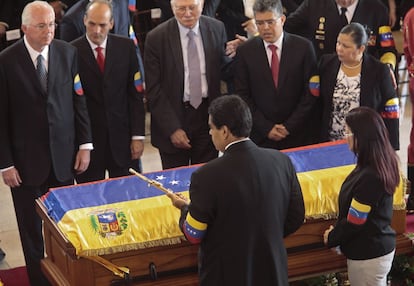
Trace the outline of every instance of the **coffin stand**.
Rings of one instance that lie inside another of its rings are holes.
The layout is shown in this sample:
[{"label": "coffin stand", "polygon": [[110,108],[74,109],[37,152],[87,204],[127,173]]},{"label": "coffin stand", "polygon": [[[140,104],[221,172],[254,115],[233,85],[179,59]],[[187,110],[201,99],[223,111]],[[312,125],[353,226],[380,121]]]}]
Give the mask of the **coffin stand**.
[{"label": "coffin stand", "polygon": [[[41,262],[42,270],[53,285],[65,286],[86,285],[84,286],[103,285],[198,285],[197,268],[197,257],[198,245],[192,245],[185,241],[179,244],[169,246],[155,247],[112,254],[102,256],[107,260],[118,266],[124,266],[130,269],[129,277],[121,278],[97,263],[81,257],[77,257],[75,249],[60,231],[56,224],[48,215],[42,201],[36,200],[36,209],[44,221],[44,230],[45,246],[47,257]],[[346,262],[344,257],[324,247],[322,241],[322,233],[335,221],[321,219],[308,221],[296,232],[284,240],[288,251],[288,259],[289,279],[293,281],[320,274],[346,270]],[[397,254],[410,253],[414,251],[411,241],[404,235],[406,222],[405,217],[405,210],[395,210],[392,225],[397,233]]]}]

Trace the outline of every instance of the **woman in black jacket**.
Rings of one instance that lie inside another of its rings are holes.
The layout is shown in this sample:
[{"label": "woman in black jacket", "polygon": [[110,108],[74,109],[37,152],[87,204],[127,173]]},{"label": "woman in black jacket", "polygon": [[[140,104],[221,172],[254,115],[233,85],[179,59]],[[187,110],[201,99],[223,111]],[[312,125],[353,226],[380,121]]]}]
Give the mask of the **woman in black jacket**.
[{"label": "woman in black jacket", "polygon": [[357,163],[355,168],[345,180],[341,188],[338,199],[339,203],[339,215],[336,224],[325,231],[324,236],[324,243],[331,248],[339,246],[338,250],[346,256],[350,283],[354,286],[365,285],[375,286],[386,285],[387,274],[391,268],[395,250],[395,233],[391,226],[391,221],[393,213],[393,194],[400,180],[398,158],[389,141],[387,130],[382,119],[376,111],[366,107],[359,107],[352,110],[346,117],[345,136],[350,148],[357,157]]}]

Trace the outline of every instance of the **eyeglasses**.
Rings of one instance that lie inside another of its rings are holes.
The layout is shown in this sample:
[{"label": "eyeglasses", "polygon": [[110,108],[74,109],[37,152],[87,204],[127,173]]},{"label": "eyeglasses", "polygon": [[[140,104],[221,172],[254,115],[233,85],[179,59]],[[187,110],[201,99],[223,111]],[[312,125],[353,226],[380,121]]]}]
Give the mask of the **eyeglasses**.
[{"label": "eyeglasses", "polygon": [[41,24],[31,25],[31,26],[39,30],[51,29],[55,29],[57,28],[57,24],[55,23],[51,23],[47,24],[43,23],[39,23]]},{"label": "eyeglasses", "polygon": [[198,8],[199,4],[195,4],[197,5],[183,6],[174,6],[175,11],[180,14],[183,14],[187,12],[187,10],[189,10],[191,14],[192,13]]},{"label": "eyeglasses", "polygon": [[274,26],[279,18],[275,18],[277,19],[261,20],[256,20],[255,22],[258,27],[262,27],[266,25],[267,24],[269,26]]}]

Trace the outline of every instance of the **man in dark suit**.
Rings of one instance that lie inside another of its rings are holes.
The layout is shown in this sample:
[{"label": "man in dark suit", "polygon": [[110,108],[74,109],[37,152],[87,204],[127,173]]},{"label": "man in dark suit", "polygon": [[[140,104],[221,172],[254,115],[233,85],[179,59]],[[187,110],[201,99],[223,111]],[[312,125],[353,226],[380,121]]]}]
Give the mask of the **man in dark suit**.
[{"label": "man in dark suit", "polygon": [[[317,95],[309,93],[309,82],[312,75],[316,73],[316,58],[311,42],[303,38],[283,32],[284,17],[281,2],[277,0],[257,0],[253,7],[256,23],[260,36],[252,39],[240,46],[237,51],[237,61],[235,75],[235,84],[236,94],[240,95],[250,105],[253,115],[253,127],[251,138],[258,146],[280,149],[295,147],[312,143],[310,138],[309,117]],[[278,62],[277,75],[272,74],[272,59],[276,58]],[[272,51],[272,47],[276,47],[275,56]]]},{"label": "man in dark suit", "polygon": [[[389,17],[387,8],[378,0],[305,0],[294,13],[287,18],[285,25],[285,31],[300,35],[305,37],[312,41],[318,58],[324,54],[334,53],[338,34],[342,27],[351,22],[357,22],[365,26],[368,31],[369,41],[368,52],[382,62],[390,65],[393,70],[396,66],[396,57],[397,53],[389,24]],[[345,16],[340,16],[343,10]]]},{"label": "man in dark suit", "polygon": [[283,238],[294,232],[302,225],[304,218],[304,204],[301,189],[292,163],[286,155],[275,150],[260,148],[248,139],[252,123],[252,116],[246,103],[236,95],[222,96],[213,101],[209,108],[209,121],[211,137],[217,150],[224,152],[223,156],[207,163],[192,174],[189,192],[191,202],[176,194],[168,194],[174,205],[181,210],[180,227],[188,240],[192,243],[200,243],[199,258],[200,286],[223,285],[253,286],[258,285],[288,285],[287,256]]},{"label": "man in dark suit", "polygon": [[26,265],[31,285],[39,286],[48,284],[40,269],[40,261],[44,256],[41,218],[35,212],[35,200],[47,192],[50,187],[73,184],[73,172],[81,173],[88,168],[92,138],[86,103],[77,69],[77,53],[75,48],[64,42],[53,39],[55,28],[55,15],[52,7],[44,1],[33,1],[26,6],[22,14],[22,29],[25,34],[24,38],[2,52],[0,57],[0,170],[4,181],[11,189]]},{"label": "man in dark suit", "polygon": [[[79,2],[72,6],[65,14],[60,24],[60,39],[69,42],[74,40],[84,35],[86,31],[83,21],[86,9],[86,5],[93,0],[79,0]],[[112,33],[136,39],[132,29],[131,16],[128,7],[128,0],[107,0],[112,3],[114,24],[111,30]],[[141,53],[137,45],[136,52],[142,77],[144,78],[144,68]]]},{"label": "man in dark suit", "polygon": [[[220,69],[231,60],[225,54],[226,35],[224,27],[220,21],[201,15],[203,0],[172,0],[171,4],[176,17],[161,24],[147,34],[145,46],[145,68],[147,72],[146,83],[146,88],[151,116],[151,140],[153,145],[159,149],[163,169],[206,162],[216,157],[217,153],[208,134],[208,116],[207,109],[210,101],[221,95],[220,90]],[[193,43],[189,48],[188,43]]]},{"label": "man in dark suit", "polygon": [[[141,157],[144,147],[143,141],[145,134],[145,114],[142,93],[143,89],[136,57],[134,43],[129,38],[108,34],[113,25],[112,9],[111,4],[106,0],[96,0],[87,5],[84,21],[86,28],[86,35],[71,43],[78,49],[79,59],[79,73],[84,83],[83,87],[87,97],[87,104],[91,122],[94,148],[91,154],[91,161],[88,170],[76,177],[78,182],[84,182],[104,179],[106,169],[110,177],[116,177],[128,175],[128,170],[131,165],[131,159],[136,160]],[[99,47],[104,58],[103,72],[99,66]]]}]

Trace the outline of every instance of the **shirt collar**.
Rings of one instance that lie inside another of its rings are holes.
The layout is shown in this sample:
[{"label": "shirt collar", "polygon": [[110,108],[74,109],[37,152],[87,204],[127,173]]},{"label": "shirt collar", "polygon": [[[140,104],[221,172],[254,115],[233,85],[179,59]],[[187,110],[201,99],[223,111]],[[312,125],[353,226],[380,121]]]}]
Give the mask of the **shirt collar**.
[{"label": "shirt collar", "polygon": [[191,29],[188,28],[184,26],[177,20],[178,28],[179,26],[180,35],[185,36],[187,36],[188,32],[192,29],[196,36],[199,36],[200,31],[199,26],[199,21],[196,22],[195,26]]},{"label": "shirt collar", "polygon": [[251,139],[249,138],[242,138],[244,139],[237,140],[230,143],[225,147],[225,151],[226,150],[231,146],[240,142],[247,141]]},{"label": "shirt collar", "polygon": [[[95,50],[98,46],[98,45],[97,45],[90,40],[86,34],[86,38],[89,43],[90,47],[91,45],[92,50]],[[107,41],[108,37],[107,36],[99,47],[101,47],[105,50],[107,45]]]},{"label": "shirt collar", "polygon": [[283,31],[281,35],[277,40],[278,41],[272,42],[274,43],[269,43],[263,40],[266,50],[267,49],[269,45],[275,45],[279,51],[281,51],[283,42],[284,35]]},{"label": "shirt collar", "polygon": [[46,62],[48,61],[48,59],[49,45],[45,46],[43,50],[40,53],[37,51],[32,47],[31,46],[27,40],[26,36],[24,36],[23,41],[24,39],[24,43],[29,53],[31,59],[34,64],[36,65],[38,55],[41,54]]},{"label": "shirt collar", "polygon": [[[357,4],[358,4],[359,0],[356,0],[355,2],[348,7],[347,6],[347,11],[348,15],[349,15],[353,16],[355,12]],[[341,6],[337,4],[337,8],[339,12],[340,14],[341,12]]]}]

